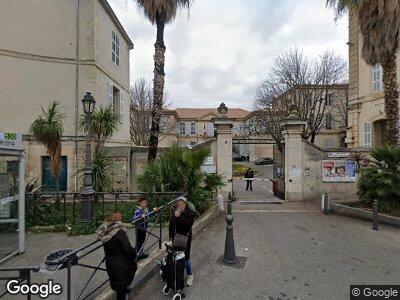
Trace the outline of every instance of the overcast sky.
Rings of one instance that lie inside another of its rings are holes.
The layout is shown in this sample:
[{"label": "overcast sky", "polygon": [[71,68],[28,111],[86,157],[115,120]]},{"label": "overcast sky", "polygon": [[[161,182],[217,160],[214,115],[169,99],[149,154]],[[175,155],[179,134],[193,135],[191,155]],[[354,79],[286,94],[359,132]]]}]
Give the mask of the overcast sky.
[{"label": "overcast sky", "polygon": [[[297,46],[311,56],[316,56],[327,50],[332,50],[347,59],[347,34],[348,20],[344,18],[335,23],[333,12],[325,7],[325,0],[195,0],[189,15],[182,11],[175,22],[167,26],[165,31],[166,55],[166,87],[174,107],[217,107],[222,100],[231,107],[251,108],[256,88],[266,75],[273,58],[289,48]],[[108,0],[132,39],[135,47],[131,52],[131,84],[141,76],[151,81],[153,77],[153,55],[156,29],[138,11],[133,0]]]}]

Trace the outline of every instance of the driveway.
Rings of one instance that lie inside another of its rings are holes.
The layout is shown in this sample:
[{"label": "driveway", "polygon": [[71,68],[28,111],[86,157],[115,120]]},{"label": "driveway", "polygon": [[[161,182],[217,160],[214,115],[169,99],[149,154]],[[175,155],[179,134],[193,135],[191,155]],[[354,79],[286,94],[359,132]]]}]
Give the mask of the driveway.
[{"label": "driveway", "polygon": [[273,176],[273,165],[254,165],[254,163],[237,163],[245,165],[254,169],[260,170],[262,173],[261,175],[256,177],[256,179],[253,183],[253,191],[246,191],[246,181],[242,178],[234,178],[233,183],[233,189],[234,193],[239,201],[278,201],[280,200],[273,195],[272,187],[272,183],[270,180]]},{"label": "driveway", "polygon": [[[350,299],[350,284],[399,284],[400,272],[400,230],[382,225],[379,231],[373,231],[369,222],[335,215],[325,216],[313,206],[300,203],[286,203],[282,205],[274,204],[257,209],[235,210],[234,229],[237,255],[247,257],[247,262],[243,269],[216,264],[224,249],[225,229],[225,221],[222,217],[213,222],[210,227],[194,240],[192,254],[195,282],[193,286],[185,290],[189,299],[267,299],[271,300],[278,299]],[[162,285],[158,274],[133,298],[138,300],[157,299],[167,299],[161,294]]]}]

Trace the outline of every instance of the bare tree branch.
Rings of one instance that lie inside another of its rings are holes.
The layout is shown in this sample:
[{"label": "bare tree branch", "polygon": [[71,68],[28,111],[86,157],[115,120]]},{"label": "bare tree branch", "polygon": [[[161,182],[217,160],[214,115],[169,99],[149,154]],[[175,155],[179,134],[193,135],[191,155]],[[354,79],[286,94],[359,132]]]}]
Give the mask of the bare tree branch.
[{"label": "bare tree branch", "polygon": [[[143,78],[139,78],[131,88],[130,120],[130,134],[132,143],[139,146],[148,146],[151,127],[152,115],[151,115],[153,104],[153,96],[152,85]],[[160,123],[160,133],[166,132],[170,132],[176,129],[176,124],[167,118],[162,117]],[[163,101],[165,110],[167,108],[172,104],[168,97],[168,93],[165,92]]]},{"label": "bare tree branch", "polygon": [[311,60],[298,49],[294,48],[282,54],[275,59],[272,67],[266,78],[256,92],[255,107],[260,110],[265,110],[269,112],[265,115],[262,121],[266,127],[268,127],[272,135],[281,138],[277,122],[285,118],[289,107],[294,105],[297,109],[300,118],[306,120],[306,125],[302,135],[303,138],[314,142],[315,138],[323,127],[326,113],[326,103],[328,95],[333,94],[337,88],[337,85],[343,81],[347,72],[347,65],[346,61],[332,52],[327,51],[316,59]]}]

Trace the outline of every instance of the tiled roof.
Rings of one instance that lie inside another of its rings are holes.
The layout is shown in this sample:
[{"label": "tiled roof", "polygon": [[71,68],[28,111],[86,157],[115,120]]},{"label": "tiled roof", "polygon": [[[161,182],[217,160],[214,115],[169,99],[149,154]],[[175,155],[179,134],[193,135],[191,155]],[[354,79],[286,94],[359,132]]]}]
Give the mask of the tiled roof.
[{"label": "tiled roof", "polygon": [[[217,108],[177,108],[175,110],[179,118],[184,119],[200,119],[208,115],[213,114],[216,116],[220,116],[217,110]],[[229,108],[228,111],[228,115],[227,113],[228,118],[238,119],[242,119],[246,117],[251,112],[240,108]]]}]

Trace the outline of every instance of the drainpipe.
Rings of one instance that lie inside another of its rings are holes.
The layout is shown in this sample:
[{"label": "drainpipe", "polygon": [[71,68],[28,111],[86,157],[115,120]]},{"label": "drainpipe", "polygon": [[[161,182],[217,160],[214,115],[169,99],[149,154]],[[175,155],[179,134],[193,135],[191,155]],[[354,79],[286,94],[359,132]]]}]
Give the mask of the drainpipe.
[{"label": "drainpipe", "polygon": [[80,0],[76,0],[76,37],[75,72],[75,139],[74,164],[75,168],[74,177],[74,192],[78,192],[78,177],[77,173],[78,167],[78,143],[79,121],[79,53],[80,47],[79,49],[80,27],[80,21],[79,23],[80,15]]}]

